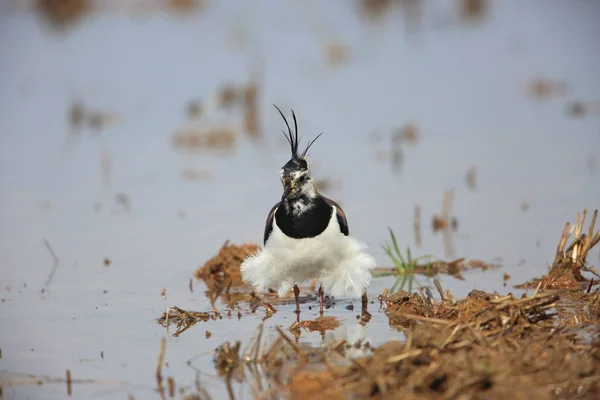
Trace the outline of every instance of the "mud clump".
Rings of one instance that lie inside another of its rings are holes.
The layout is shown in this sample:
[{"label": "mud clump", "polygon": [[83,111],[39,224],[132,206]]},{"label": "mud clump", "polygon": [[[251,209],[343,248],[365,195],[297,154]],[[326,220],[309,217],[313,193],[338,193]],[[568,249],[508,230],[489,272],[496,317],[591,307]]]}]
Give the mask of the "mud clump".
[{"label": "mud clump", "polygon": [[410,294],[404,291],[392,296],[388,299],[384,299],[385,311],[391,327],[402,330],[413,325],[414,321],[430,321],[440,325],[447,325],[453,323],[467,323],[481,331],[508,334],[529,326],[533,323],[538,323],[547,318],[546,310],[555,307],[559,299],[558,295],[553,293],[537,294],[532,297],[514,298],[512,294],[501,296],[497,294],[491,294],[478,290],[473,290],[465,299],[452,304],[448,301],[435,302],[432,297],[425,296],[416,293]]},{"label": "mud clump", "polygon": [[596,372],[600,366],[597,349],[584,345],[576,345],[571,334],[564,332],[551,335],[546,330],[534,328],[528,331],[525,338],[499,335],[483,336],[477,328],[461,324],[444,326],[437,324],[426,323],[413,325],[408,332],[406,342],[402,345],[389,343],[376,349],[372,357],[364,359],[362,365],[350,367],[344,374],[346,390],[361,398],[383,398],[393,393],[402,394],[404,398],[456,398],[462,396],[469,398],[507,398],[522,399],[569,398],[577,394],[582,398],[592,398],[600,392],[599,379]]},{"label": "mud clump", "polygon": [[241,264],[247,257],[252,255],[259,251],[260,247],[257,245],[248,243],[239,246],[226,242],[222,247],[217,255],[209,260],[202,266],[197,269],[194,274],[196,278],[204,281],[209,291],[221,291],[229,287],[240,287],[246,285],[242,279],[240,268]]},{"label": "mud clump", "polygon": [[326,371],[319,372],[313,371],[301,371],[293,376],[288,388],[290,393],[290,398],[294,400],[306,399],[325,400],[343,400],[347,398],[344,393],[341,387],[336,386],[334,377]]},{"label": "mud clump", "polygon": [[[207,261],[204,265],[196,269],[194,273],[195,278],[204,281],[207,287],[206,294],[211,303],[214,311],[218,313],[215,305],[217,298],[222,298],[229,308],[233,309],[241,302],[249,302],[251,312],[255,312],[258,307],[264,307],[269,316],[277,311],[270,303],[283,304],[290,300],[293,295],[291,291],[280,297],[274,289],[259,295],[242,280],[240,267],[243,261],[248,257],[258,252],[261,247],[251,243],[246,243],[239,246],[226,242],[221,248],[216,256]],[[301,286],[300,302],[305,303],[315,299],[314,291],[315,279],[310,286]]]},{"label": "mud clump", "polygon": [[[536,293],[518,298],[513,296],[474,290],[464,299],[456,301],[448,291],[444,293],[439,286],[440,300],[435,300],[429,291],[423,290],[419,293],[401,292],[380,300],[391,326],[405,333],[405,341],[392,340],[372,349],[368,342],[349,343],[348,338],[315,347],[299,345],[278,327],[279,336],[261,352],[260,333],[245,356],[234,358],[244,365],[241,382],[256,381],[256,371],[261,370],[261,377],[291,398],[345,398],[368,399],[399,398],[413,399],[420,398],[446,399],[451,398],[512,398],[516,399],[595,398],[600,394],[600,351],[597,327],[590,335],[582,335],[581,318],[574,322],[555,311],[564,306],[558,293]],[[600,289],[587,294],[579,300],[587,303],[587,328],[597,326],[598,316],[593,315],[600,301]],[[334,320],[320,319],[293,325],[289,331],[300,328],[320,330]],[[262,391],[258,388],[254,398],[269,398],[269,388]],[[564,313],[573,316],[574,307],[565,307]],[[360,354],[350,354],[356,348]]]},{"label": "mud clump", "polygon": [[[540,290],[551,289],[581,289],[588,279],[582,275],[582,272],[590,272],[600,279],[600,274],[593,267],[589,267],[586,262],[587,255],[592,248],[600,242],[600,230],[595,231],[595,226],[598,210],[594,210],[587,234],[583,232],[583,227],[588,210],[584,210],[581,215],[577,213],[577,220],[575,225],[571,226],[570,223],[566,223],[559,241],[553,263],[548,273],[540,279],[536,279],[516,287],[534,287],[539,286]],[[567,247],[570,237],[574,236],[571,242]]]},{"label": "mud clump", "polygon": [[[403,393],[408,398],[455,398],[460,396],[502,398],[570,398],[576,394],[582,398],[595,398],[600,392],[600,377],[596,372],[600,367],[600,356],[597,344],[591,343],[573,328],[582,326],[582,318],[565,318],[554,311],[563,305],[558,293],[536,293],[532,296],[517,298],[510,294],[505,296],[474,290],[465,298],[453,304],[448,299],[437,302],[425,294],[401,292],[382,300],[391,326],[406,333],[406,342],[389,342],[374,350],[372,357],[365,359],[364,370],[370,374],[361,373],[361,368],[354,367],[345,372],[345,379],[355,378],[345,387],[359,398],[378,398],[393,393]],[[593,294],[587,294],[580,304],[587,302],[587,326],[597,323],[597,316],[593,316],[600,300],[599,289]],[[575,309],[570,306],[564,313],[573,317]],[[568,296],[565,301],[572,302]]]}]

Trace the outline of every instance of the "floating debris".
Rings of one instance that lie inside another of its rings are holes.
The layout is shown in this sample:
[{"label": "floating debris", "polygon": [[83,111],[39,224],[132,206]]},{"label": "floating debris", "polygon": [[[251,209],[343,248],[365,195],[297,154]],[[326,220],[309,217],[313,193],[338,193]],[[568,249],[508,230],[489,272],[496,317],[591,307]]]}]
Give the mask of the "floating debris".
[{"label": "floating debris", "polygon": [[[14,372],[3,370],[2,377],[2,383],[0,389],[13,387],[30,385],[31,386],[39,386],[47,384],[67,384],[67,392],[75,385],[93,385],[104,386],[108,384],[115,385],[127,385],[129,382],[114,380],[115,381],[100,379],[82,379],[72,378],[71,374],[69,370],[65,371],[64,377],[56,378],[45,375],[38,375]],[[0,394],[3,394],[2,390],[0,390]]]},{"label": "floating debris", "polygon": [[[405,152],[404,147],[407,145],[416,145],[419,140],[419,136],[418,127],[413,124],[408,124],[403,127],[398,128],[389,133],[390,143],[385,149],[381,149],[377,151],[376,158],[378,162],[390,161],[393,173],[402,174],[402,169],[405,159]],[[370,136],[378,142],[381,138],[381,132],[376,132]]]},{"label": "floating debris", "polygon": [[244,129],[250,138],[255,139],[260,138],[259,111],[258,90],[259,88],[257,83],[250,83],[243,89],[243,109],[244,113],[243,120]]},{"label": "floating debris", "polygon": [[[481,260],[475,259],[470,259],[460,258],[449,262],[438,260],[436,261],[415,263],[411,268],[411,273],[414,274],[428,276],[432,277],[441,274],[449,275],[461,280],[464,280],[461,273],[471,270],[478,270],[485,271],[500,267],[496,264],[487,263]],[[373,273],[377,276],[399,275],[398,268],[393,267],[377,267],[373,269]]]},{"label": "floating debris", "polygon": [[465,176],[465,181],[467,185],[467,186],[470,190],[475,191],[477,188],[477,170],[476,166],[470,166],[467,170]]},{"label": "floating debris", "polygon": [[387,15],[391,13],[396,9],[401,13],[403,25],[406,33],[416,32],[421,27],[424,14],[424,1],[420,0],[359,0],[359,13],[364,16],[367,22],[374,23],[381,22]]},{"label": "floating debris", "polygon": [[91,110],[78,100],[74,100],[70,105],[67,114],[67,118],[69,123],[71,135],[75,135],[80,133],[82,128],[86,125],[90,128],[93,133],[98,134],[109,125],[119,122],[119,117],[114,113],[98,110]]},{"label": "floating debris", "polygon": [[391,150],[391,162],[393,171],[399,174],[402,173],[402,169],[404,161],[404,152],[401,146],[397,146]]},{"label": "floating debris", "polygon": [[340,41],[335,40],[331,40],[325,45],[324,52],[325,56],[324,57],[327,63],[333,66],[339,66],[349,61],[350,55],[350,51],[348,47]]},{"label": "floating debris", "polygon": [[180,174],[182,180],[187,181],[192,181],[209,180],[214,176],[214,171],[210,169],[183,169]]},{"label": "floating debris", "polygon": [[581,118],[585,117],[589,115],[600,115],[600,101],[584,101],[576,100],[578,101],[573,101],[567,104],[567,111],[568,115],[574,118]]},{"label": "floating debris", "polygon": [[198,118],[202,116],[203,114],[203,106],[201,101],[199,100],[190,100],[188,103],[186,108],[187,112],[186,112],[188,117],[191,118]]},{"label": "floating debris", "polygon": [[87,122],[90,128],[97,134],[108,126],[115,123],[119,121],[118,115],[108,112],[95,110],[87,111]]},{"label": "floating debris", "polygon": [[131,207],[130,200],[128,195],[124,193],[117,193],[116,196],[116,202],[126,211],[124,212],[130,213],[131,211]]},{"label": "floating debris", "polygon": [[434,215],[432,218],[432,228],[434,233],[437,233],[439,231],[445,230],[450,227],[454,231],[456,231],[458,224],[456,217],[452,217],[451,214],[452,205],[453,191],[444,191],[442,203],[442,208],[441,215]]},{"label": "floating debris", "polygon": [[71,134],[79,134],[84,123],[85,117],[85,109],[81,102],[77,101],[73,101],[70,106],[68,112],[68,118],[71,129]]},{"label": "floating debris", "polygon": [[241,91],[238,87],[231,84],[222,84],[217,91],[218,106],[225,109],[229,109],[238,104],[241,100],[242,96]]},{"label": "floating debris", "polygon": [[453,190],[446,190],[443,194],[441,215],[434,215],[432,218],[432,229],[434,234],[441,231],[445,255],[447,257],[454,257],[455,250],[454,247],[452,234],[456,232],[458,228],[458,219],[451,214],[452,210]]},{"label": "floating debris", "polygon": [[414,124],[408,124],[403,127],[399,128],[393,135],[393,141],[396,142],[409,145],[414,145],[418,144],[420,137],[418,127]]},{"label": "floating debris", "polygon": [[208,128],[204,130],[188,129],[175,132],[172,137],[173,146],[177,149],[184,150],[191,152],[197,152],[202,150],[206,150],[231,152],[235,149],[237,142],[237,136],[233,127],[229,126],[215,126],[217,127]]},{"label": "floating debris", "polygon": [[576,118],[580,118],[585,116],[586,112],[586,107],[584,103],[580,101],[573,101],[567,105],[568,114],[572,117]]},{"label": "floating debris", "polygon": [[530,87],[530,92],[532,97],[539,99],[547,99],[553,97],[561,97],[567,94],[567,85],[565,81],[559,80],[554,80],[542,78],[539,78],[532,81]]},{"label": "floating debris", "polygon": [[166,309],[157,320],[157,323],[166,328],[172,325],[176,325],[176,331],[172,336],[178,336],[199,322],[205,322],[216,319],[216,314],[211,312],[187,311],[175,306]]},{"label": "floating debris", "polygon": [[434,233],[445,230],[449,227],[451,227],[453,231],[454,229],[455,231],[458,226],[458,221],[456,218],[452,218],[449,223],[448,218],[444,218],[437,215],[434,215],[431,220],[431,225]]}]

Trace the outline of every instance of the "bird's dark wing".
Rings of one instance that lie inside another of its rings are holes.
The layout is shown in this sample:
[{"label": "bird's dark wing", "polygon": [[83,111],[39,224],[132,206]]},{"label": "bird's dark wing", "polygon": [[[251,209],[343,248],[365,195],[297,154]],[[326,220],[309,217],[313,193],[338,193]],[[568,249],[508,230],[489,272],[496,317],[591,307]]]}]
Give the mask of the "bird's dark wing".
[{"label": "bird's dark wing", "polygon": [[274,216],[281,202],[279,202],[273,206],[268,215],[266,222],[264,234],[264,240],[263,244],[267,244],[266,243],[273,229]]},{"label": "bird's dark wing", "polygon": [[338,203],[330,199],[323,196],[323,197],[327,203],[336,208],[336,212],[337,218],[341,231],[345,236],[349,236],[349,229],[348,224],[345,213],[341,207]]}]

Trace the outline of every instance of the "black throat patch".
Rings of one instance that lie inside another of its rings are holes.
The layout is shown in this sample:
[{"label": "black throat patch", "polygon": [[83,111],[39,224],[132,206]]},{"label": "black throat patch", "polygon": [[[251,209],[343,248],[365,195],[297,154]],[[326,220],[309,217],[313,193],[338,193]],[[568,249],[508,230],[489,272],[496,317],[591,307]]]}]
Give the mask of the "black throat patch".
[{"label": "black throat patch", "polygon": [[[288,200],[290,204],[282,204],[287,201],[285,199],[276,212],[275,219],[278,227],[286,236],[299,239],[302,238],[309,238],[317,236],[323,232],[327,227],[331,217],[333,207],[320,196],[309,199],[303,196]],[[302,214],[293,214],[294,202],[309,202],[313,205],[308,207]]]}]

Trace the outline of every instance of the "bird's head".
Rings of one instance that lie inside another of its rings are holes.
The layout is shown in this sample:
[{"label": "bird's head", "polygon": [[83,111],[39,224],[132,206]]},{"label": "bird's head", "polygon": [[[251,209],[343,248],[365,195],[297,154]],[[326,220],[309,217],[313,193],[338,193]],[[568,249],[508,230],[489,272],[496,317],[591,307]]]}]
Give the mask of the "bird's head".
[{"label": "bird's head", "polygon": [[281,199],[293,199],[297,197],[304,196],[311,198],[317,195],[315,184],[311,177],[309,164],[307,158],[307,153],[309,149],[321,134],[308,143],[305,149],[299,154],[299,142],[297,120],[293,109],[292,114],[294,125],[294,130],[293,132],[287,120],[279,108],[275,106],[286,123],[287,128],[287,132],[284,130],[283,132],[291,148],[291,159],[280,169],[280,176],[283,186],[284,192]]}]

